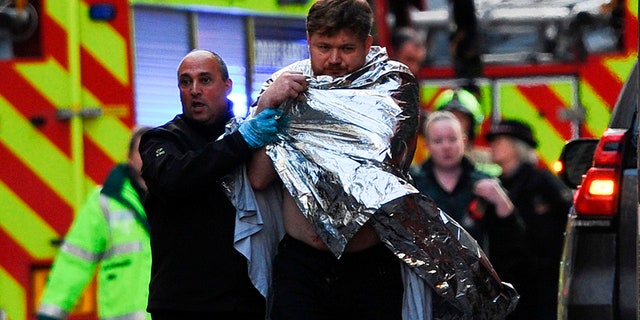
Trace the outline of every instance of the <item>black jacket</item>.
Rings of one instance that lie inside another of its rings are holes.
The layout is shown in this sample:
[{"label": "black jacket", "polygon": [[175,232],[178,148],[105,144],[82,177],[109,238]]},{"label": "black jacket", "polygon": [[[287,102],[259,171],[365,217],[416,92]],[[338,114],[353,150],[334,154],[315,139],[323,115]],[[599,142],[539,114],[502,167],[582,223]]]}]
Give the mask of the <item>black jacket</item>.
[{"label": "black jacket", "polygon": [[526,230],[525,241],[527,252],[525,267],[520,275],[520,279],[513,282],[521,295],[518,306],[508,319],[554,319],[557,307],[557,293],[561,255],[563,247],[563,236],[569,210],[572,203],[571,191],[555,176],[548,170],[523,162],[512,175],[499,177],[505,188],[509,191],[509,195],[524,221]]},{"label": "black jacket", "polygon": [[218,180],[251,157],[251,150],[238,131],[215,141],[224,131],[224,125],[222,121],[216,125],[207,127],[178,115],[171,121],[144,134],[140,143],[140,152],[143,160],[142,175],[150,191],[144,203],[151,227],[152,267],[148,311],[165,310],[203,312],[236,311],[251,312],[264,312],[265,301],[249,280],[246,259],[233,248],[235,209],[219,185]]},{"label": "black jacket", "polygon": [[570,190],[555,176],[551,172],[528,163],[522,163],[512,175],[508,176],[502,175],[500,179],[503,185],[508,191],[511,199],[526,224],[526,239],[528,248],[535,259],[535,270],[546,269],[558,270],[563,243],[563,238],[569,210],[572,204],[572,195]]}]

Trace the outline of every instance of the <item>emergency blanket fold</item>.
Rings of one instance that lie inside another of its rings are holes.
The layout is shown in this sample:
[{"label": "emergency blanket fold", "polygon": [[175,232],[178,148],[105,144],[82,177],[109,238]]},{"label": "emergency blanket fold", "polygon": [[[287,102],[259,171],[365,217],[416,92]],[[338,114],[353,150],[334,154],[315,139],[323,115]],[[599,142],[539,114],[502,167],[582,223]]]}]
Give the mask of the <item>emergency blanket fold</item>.
[{"label": "emergency blanket fold", "polygon": [[[372,50],[364,67],[356,72],[340,78],[321,77],[309,77],[305,102],[291,100],[281,106],[283,128],[276,143],[267,146],[267,152],[284,184],[303,214],[336,257],[340,257],[349,239],[369,220],[385,245],[416,272],[446,302],[434,307],[434,319],[502,319],[515,308],[518,296],[513,287],[500,281],[489,261],[473,238],[461,227],[438,208],[431,199],[418,193],[398,164],[413,156],[407,140],[415,136],[417,125],[417,90],[405,87],[416,84],[406,80],[406,67],[386,61],[386,55]],[[308,71],[308,62],[291,65],[288,70]]]}]

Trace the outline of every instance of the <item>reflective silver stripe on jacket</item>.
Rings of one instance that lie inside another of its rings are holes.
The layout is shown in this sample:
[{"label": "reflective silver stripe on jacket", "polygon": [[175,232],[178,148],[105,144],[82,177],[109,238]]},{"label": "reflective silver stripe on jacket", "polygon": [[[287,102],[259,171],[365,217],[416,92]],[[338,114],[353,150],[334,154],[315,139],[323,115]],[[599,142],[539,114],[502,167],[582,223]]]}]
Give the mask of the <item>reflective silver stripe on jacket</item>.
[{"label": "reflective silver stripe on jacket", "polygon": [[105,252],[102,258],[106,259],[114,255],[115,255],[132,252],[138,252],[142,251],[142,246],[141,242],[137,241],[135,242],[131,242],[117,245],[113,246],[108,250]]},{"label": "reflective silver stripe on jacket", "polygon": [[102,320],[145,320],[146,318],[146,312],[142,311],[139,311],[132,313],[115,317],[112,317],[102,318]]},{"label": "reflective silver stripe on jacket", "polygon": [[69,313],[58,306],[50,304],[41,304],[38,309],[38,314],[41,315],[45,315],[54,318],[62,319],[66,319],[69,315]]},{"label": "reflective silver stripe on jacket", "polygon": [[68,253],[78,257],[85,260],[95,262],[101,259],[103,255],[100,253],[93,253],[74,245],[67,242],[64,242],[61,247],[60,250]]},{"label": "reflective silver stripe on jacket", "polygon": [[99,196],[99,203],[106,221],[109,221],[109,211],[110,213],[109,206],[109,198],[101,193]]},{"label": "reflective silver stripe on jacket", "polygon": [[106,259],[114,255],[132,252],[138,252],[142,251],[142,246],[141,242],[137,241],[117,245],[112,247],[104,253],[94,253],[90,252],[72,244],[66,243],[65,241],[61,247],[61,250],[83,259],[89,261],[97,262],[103,259]]},{"label": "reflective silver stripe on jacket", "polygon": [[100,194],[99,199],[100,206],[102,210],[105,220],[110,226],[114,222],[124,219],[129,220],[135,220],[135,214],[129,209],[111,210],[110,205],[110,201],[109,197],[103,194]]},{"label": "reflective silver stripe on jacket", "polygon": [[[113,246],[106,251],[101,257],[102,259],[106,259],[114,255],[132,252],[138,252],[142,251],[142,246],[141,242],[137,241],[138,242],[133,242],[121,244]],[[110,201],[108,197],[100,193],[99,201],[106,221],[110,224],[113,217],[117,219],[119,215],[117,211],[113,213],[110,209]],[[121,211],[131,217],[131,212],[128,210]],[[111,228],[108,229],[111,230]]]}]

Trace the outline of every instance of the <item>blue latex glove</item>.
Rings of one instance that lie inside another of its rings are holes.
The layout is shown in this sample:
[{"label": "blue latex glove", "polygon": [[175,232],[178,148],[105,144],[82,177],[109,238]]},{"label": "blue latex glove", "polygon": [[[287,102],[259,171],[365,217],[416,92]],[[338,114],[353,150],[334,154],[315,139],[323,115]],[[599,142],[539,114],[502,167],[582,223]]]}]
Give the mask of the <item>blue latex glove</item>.
[{"label": "blue latex glove", "polygon": [[282,114],[282,110],[269,108],[262,111],[255,117],[241,123],[238,129],[245,140],[251,148],[257,149],[269,143],[273,142],[277,139],[278,123],[276,117],[278,117]]}]

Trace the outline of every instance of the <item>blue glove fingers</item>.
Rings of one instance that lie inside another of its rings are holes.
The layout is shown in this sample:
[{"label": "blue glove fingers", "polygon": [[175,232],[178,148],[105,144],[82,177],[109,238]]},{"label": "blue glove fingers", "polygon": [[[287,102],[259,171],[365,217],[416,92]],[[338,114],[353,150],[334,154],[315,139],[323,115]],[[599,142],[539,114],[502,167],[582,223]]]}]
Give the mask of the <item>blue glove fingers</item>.
[{"label": "blue glove fingers", "polygon": [[278,122],[275,117],[279,117],[282,113],[282,110],[278,109],[266,109],[259,114],[258,117],[262,116],[263,120],[257,123],[260,130],[260,137],[264,145],[276,141],[277,137],[278,127]]},{"label": "blue glove fingers", "polygon": [[277,139],[278,121],[274,118],[282,114],[282,110],[270,109],[265,109],[254,118],[243,122],[239,128],[240,133],[251,148],[259,148],[269,143],[273,142]]},{"label": "blue glove fingers", "polygon": [[272,118],[275,116],[279,116],[282,114],[282,110],[281,109],[277,109],[269,108],[260,112],[256,117],[257,118]]}]

